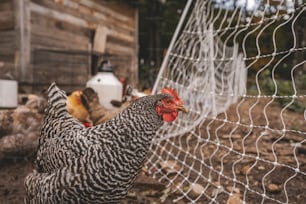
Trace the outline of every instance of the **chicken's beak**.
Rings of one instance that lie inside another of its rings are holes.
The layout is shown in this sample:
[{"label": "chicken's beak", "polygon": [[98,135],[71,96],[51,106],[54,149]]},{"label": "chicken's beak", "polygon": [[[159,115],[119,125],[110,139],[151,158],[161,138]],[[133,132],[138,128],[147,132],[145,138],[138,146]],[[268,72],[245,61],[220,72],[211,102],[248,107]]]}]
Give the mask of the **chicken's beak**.
[{"label": "chicken's beak", "polygon": [[189,111],[182,105],[177,105],[177,109],[183,112],[187,113]]}]

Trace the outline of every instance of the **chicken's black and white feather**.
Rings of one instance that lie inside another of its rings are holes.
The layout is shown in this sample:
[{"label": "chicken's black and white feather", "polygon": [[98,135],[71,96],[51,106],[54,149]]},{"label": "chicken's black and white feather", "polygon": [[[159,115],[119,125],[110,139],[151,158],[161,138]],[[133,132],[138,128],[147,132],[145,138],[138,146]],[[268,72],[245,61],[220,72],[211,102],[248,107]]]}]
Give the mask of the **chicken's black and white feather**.
[{"label": "chicken's black and white feather", "polygon": [[48,91],[48,105],[39,143],[39,148],[37,158],[38,170],[28,175],[25,180],[26,196],[25,203],[117,203],[126,195],[140,168],[146,156],[154,136],[159,127],[163,124],[163,120],[157,113],[155,109],[157,103],[163,99],[172,97],[166,94],[161,94],[144,97],[137,100],[117,116],[106,123],[89,128],[85,128],[80,122],[70,116],[66,108],[66,95],[53,82]]}]

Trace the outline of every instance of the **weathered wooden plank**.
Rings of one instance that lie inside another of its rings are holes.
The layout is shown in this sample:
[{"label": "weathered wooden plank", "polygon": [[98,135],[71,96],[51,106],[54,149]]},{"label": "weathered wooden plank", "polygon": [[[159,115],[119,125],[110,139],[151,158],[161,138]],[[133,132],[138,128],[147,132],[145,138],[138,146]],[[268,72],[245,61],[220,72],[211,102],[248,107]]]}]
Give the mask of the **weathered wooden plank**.
[{"label": "weathered wooden plank", "polygon": [[14,63],[15,59],[15,55],[11,54],[3,53],[4,54],[0,54],[0,61],[7,63]]},{"label": "weathered wooden plank", "polygon": [[[16,31],[12,29],[13,30],[0,31],[0,42],[2,39],[3,41],[10,40],[11,40],[15,38],[16,36]],[[6,40],[3,40],[4,38]]]},{"label": "weathered wooden plank", "polygon": [[93,43],[93,51],[103,53],[105,53],[106,43],[108,33],[108,29],[104,26],[99,25],[96,30]]},{"label": "weathered wooden plank", "polygon": [[44,82],[49,83],[54,81],[60,84],[65,84],[74,85],[78,84],[83,83],[85,84],[88,79],[87,77],[87,73],[78,72],[78,70],[87,70],[87,67],[81,67],[78,69],[76,69],[72,72],[71,70],[67,71],[59,68],[57,67],[50,70],[51,69],[41,69],[41,67],[36,67],[34,66],[35,71],[34,74],[34,83],[39,83]]},{"label": "weathered wooden plank", "polygon": [[[79,26],[83,26],[89,23],[86,22],[82,19],[76,20],[79,22],[77,23],[73,21],[77,18],[73,17],[67,14],[67,9],[66,9],[62,11],[63,13],[58,12],[45,7],[40,7],[42,6],[31,4],[35,7],[31,7],[33,11],[40,11],[40,14],[43,15],[47,13],[48,14],[47,16],[51,15],[53,19],[54,18],[62,21],[65,21],[70,18],[69,23],[75,24]],[[117,39],[123,41],[127,41],[130,43],[134,43],[135,45],[135,36],[130,36],[131,32],[126,33],[122,33],[119,31],[114,30],[110,30],[109,35],[113,38],[119,38]],[[57,45],[59,44],[55,42],[56,47],[60,48],[61,47],[65,48],[69,48],[71,47],[67,45],[63,46],[61,43],[61,45]],[[45,6],[50,6],[50,3],[45,3]],[[122,26],[117,26],[119,25],[115,26],[113,26],[117,28]],[[39,1],[40,3],[45,2],[44,0],[43,1]],[[80,50],[84,50],[84,48],[80,48]],[[112,52],[113,48],[109,51]],[[48,42],[44,42],[45,44]],[[70,19],[75,19],[73,20]]]},{"label": "weathered wooden plank", "polygon": [[[121,6],[117,7],[121,9],[117,10],[117,11],[112,8],[109,7],[109,2],[103,1],[95,1],[97,2],[90,0],[63,0],[61,1],[57,1],[58,4],[63,5],[72,9],[76,10],[81,13],[85,14],[87,16],[95,16],[95,17],[99,16],[100,20],[105,21],[103,22],[112,21],[109,23],[122,24],[125,28],[125,25],[127,29],[134,28],[135,24],[134,25],[135,22],[131,19],[134,17],[131,11],[134,9],[126,7],[125,8],[125,4],[121,4]],[[129,8],[130,12],[126,12]]]},{"label": "weathered wooden plank", "polygon": [[78,65],[71,66],[73,65],[62,64],[60,63],[56,65],[58,66],[52,66],[48,64],[45,64],[33,65],[34,72],[49,73],[50,78],[53,74],[56,77],[60,77],[62,74],[64,78],[74,77],[80,75],[86,75],[87,73],[87,66],[85,65]]},{"label": "weathered wooden plank", "polygon": [[1,0],[0,3],[0,11],[6,11],[10,10],[13,11],[13,1],[9,0]]},{"label": "weathered wooden plank", "polygon": [[10,0],[1,0],[0,4],[12,3],[12,1]]},{"label": "weathered wooden plank", "polygon": [[134,55],[135,53],[135,49],[130,47],[122,46],[121,44],[115,43],[108,41],[106,45],[106,53],[113,54],[117,54],[130,55]]},{"label": "weathered wooden plank", "polygon": [[73,66],[77,66],[75,67],[82,66],[87,66],[88,64],[88,58],[92,56],[88,55],[72,54],[70,54],[51,52],[47,52],[38,50],[33,52],[33,58],[32,63],[36,65],[50,65],[54,66],[59,65],[65,65],[68,69],[72,69],[69,67]]},{"label": "weathered wooden plank", "polygon": [[87,74],[88,70],[83,68],[88,66],[88,60],[91,56],[91,55],[84,53],[85,54],[75,53],[77,52],[71,53],[59,51],[38,50],[34,50],[32,54],[33,57],[32,64],[36,67],[42,70],[46,68],[46,71],[62,70],[69,72],[72,74],[78,73]]},{"label": "weathered wooden plank", "polygon": [[14,53],[16,49],[16,43],[13,41],[3,41],[5,42],[0,42],[1,43],[0,48],[0,55],[2,51],[3,52],[4,52],[8,50],[12,50]]},{"label": "weathered wooden plank", "polygon": [[[65,62],[63,61],[51,61],[50,59],[46,58],[45,62],[43,62],[40,60],[34,60],[33,64],[40,67],[40,69],[48,69],[53,70],[53,67],[64,67],[62,68],[68,71],[74,71],[76,68],[73,67],[78,67],[82,66],[83,67],[87,67],[88,65],[88,64],[86,60],[72,61],[71,62],[72,58],[69,60]],[[84,72],[87,73],[87,72],[88,71]]]},{"label": "weathered wooden plank", "polygon": [[90,43],[90,39],[86,37],[69,32],[68,32],[61,30],[55,28],[38,25],[34,25],[33,23],[32,28],[32,34],[37,35],[43,36],[49,38],[60,40],[60,41],[74,43],[82,45],[87,45]]},{"label": "weathered wooden plank", "polygon": [[138,50],[139,40],[138,36],[139,34],[139,13],[137,9],[135,11],[134,9],[134,14],[135,18],[134,18],[136,26],[135,27],[136,29],[134,33],[134,36],[136,40],[133,47],[134,47],[134,55],[132,55],[132,59],[130,73],[131,71],[130,80],[132,86],[136,86],[138,83],[139,75],[138,68],[138,64],[139,48]]},{"label": "weathered wooden plank", "polygon": [[[63,63],[57,62],[59,63],[52,62],[48,62],[50,63],[37,63],[33,64],[34,68],[35,68],[34,71],[37,71],[35,67],[39,68],[42,71],[50,72],[59,71],[57,74],[59,75],[64,74],[61,72],[64,72],[69,75],[65,76],[68,77],[71,75],[79,74],[83,74],[87,75],[87,66],[89,66],[85,63],[80,63],[78,64],[74,63],[68,64],[70,63]],[[82,70],[81,70],[77,68],[82,67]]]},{"label": "weathered wooden plank", "polygon": [[65,21],[63,21],[44,15],[34,12],[32,12],[31,15],[31,20],[32,24],[38,25],[46,27],[51,27],[57,29],[62,30],[86,37],[90,39],[92,38],[93,34],[93,29],[90,29],[86,27],[78,26],[74,24],[69,23]]},{"label": "weathered wooden plank", "polygon": [[0,32],[0,61],[9,62],[9,63],[13,63],[15,59],[16,44],[15,37],[16,39],[16,34],[15,30],[5,30],[1,31]]},{"label": "weathered wooden plank", "polygon": [[59,40],[54,38],[50,38],[45,36],[35,35],[37,34],[32,34],[31,45],[33,49],[57,49],[74,50],[85,51],[89,51],[90,47],[90,44],[86,45],[87,44],[82,44],[72,43],[64,41]]},{"label": "weathered wooden plank", "polygon": [[15,69],[15,64],[13,63],[6,62],[0,61],[0,69],[2,73],[6,71],[4,70],[10,70]]},{"label": "weathered wooden plank", "polygon": [[[42,6],[42,5],[32,2],[30,4],[30,8],[32,12],[35,12],[44,16],[50,16],[48,17],[54,18],[58,20],[63,21],[80,26],[90,28],[94,27],[93,26],[89,26],[91,25],[85,20],[81,18],[70,15],[68,11],[59,11],[52,9],[49,8],[49,4],[47,8],[46,5]],[[39,1],[38,3],[41,3],[42,1],[41,2]]]},{"label": "weathered wooden plank", "polygon": [[0,54],[3,55],[14,55],[15,53],[15,47],[13,43],[11,42],[6,42],[8,43],[3,45],[5,46],[0,46]]},{"label": "weathered wooden plank", "polygon": [[30,64],[31,58],[31,48],[30,44],[31,40],[31,35],[30,14],[30,10],[29,8],[30,0],[14,0],[15,20],[16,40],[16,44],[17,48],[15,58],[15,63],[17,67],[18,73],[18,81],[21,82],[29,82],[31,83],[33,79],[32,76],[32,68]]},{"label": "weathered wooden plank", "polygon": [[10,62],[12,58],[13,60],[15,56],[16,46],[16,37],[15,32],[14,30],[10,30],[8,31],[0,31],[0,50],[1,60],[4,60],[4,58],[6,62],[8,58],[9,60]]},{"label": "weathered wooden plank", "polygon": [[14,63],[15,59],[15,53],[16,51],[15,46],[5,45],[6,46],[1,45],[0,48],[0,61],[12,63]]},{"label": "weathered wooden plank", "polygon": [[108,35],[112,37],[112,38],[116,38],[121,41],[135,44],[136,40],[134,35],[133,34],[135,33],[128,33],[120,32],[119,29],[115,28],[111,29],[108,29]]},{"label": "weathered wooden plank", "polygon": [[12,10],[0,10],[0,16],[1,22],[2,20],[6,20],[10,19],[14,20],[14,11]]},{"label": "weathered wooden plank", "polygon": [[[94,10],[91,15],[96,18],[100,20],[98,21],[102,21],[101,22],[100,24],[113,25],[119,25],[120,28],[129,32],[133,32],[134,30],[134,25],[132,17],[129,22],[119,21],[115,19],[110,16],[105,15],[104,13],[98,10]],[[122,14],[118,14],[116,15],[120,15]],[[88,13],[87,15],[89,15]]]},{"label": "weathered wooden plank", "polygon": [[6,30],[13,29],[14,27],[14,14],[13,10],[6,10],[4,11],[0,11],[0,30]]},{"label": "weathered wooden plank", "polygon": [[114,36],[110,35],[108,36],[107,37],[107,42],[113,43],[116,44],[121,44],[119,45],[131,48],[135,48],[135,43],[130,42],[126,41],[121,40],[123,39],[117,38]]},{"label": "weathered wooden plank", "polygon": [[37,65],[35,64],[34,63],[33,68],[35,71],[48,72],[52,75],[58,76],[63,75],[68,78],[70,77],[74,77],[76,75],[80,75],[87,74],[87,65],[81,65],[83,64],[76,65],[72,65],[65,63],[58,63],[57,66],[51,66],[48,64],[41,64]]},{"label": "weathered wooden plank", "polygon": [[[109,17],[122,22],[126,24],[130,24],[133,25],[134,23],[135,22],[131,21],[131,17],[133,17],[133,13],[131,16],[127,16],[128,13],[126,12],[128,8],[123,5],[125,4],[121,4],[118,8],[117,12],[109,7],[109,2],[105,1],[101,1],[83,0],[76,0],[78,1],[83,5],[85,5],[89,7],[89,8],[96,9],[100,13],[104,13]],[[63,0],[66,1],[72,1],[70,0]],[[125,8],[122,8],[123,7]]]},{"label": "weathered wooden plank", "polygon": [[[87,10],[83,9],[82,11],[79,10],[80,4],[76,4],[76,1],[66,0],[56,2],[45,0],[32,0],[31,10],[63,20],[80,26],[84,26],[90,28],[96,28],[98,24],[107,25],[111,27],[115,25],[127,33],[135,31],[133,19],[129,19],[130,23],[125,22],[127,21],[119,21],[103,13],[105,9],[101,10],[97,10],[94,6],[101,7],[101,5],[95,3]],[[90,6],[94,2],[89,1]],[[122,14],[118,13],[117,16]],[[110,12],[113,12],[109,8]]]},{"label": "weathered wooden plank", "polygon": [[[114,37],[123,40],[121,41],[126,41],[131,43],[135,43],[136,39],[134,37],[135,29],[136,31],[135,25],[129,25],[113,21],[113,19],[106,17],[105,16],[103,13],[95,12],[94,14],[94,18],[95,17],[102,21],[100,21],[97,23],[104,26],[108,28],[108,35],[110,35]],[[102,19],[105,19],[103,22]]]},{"label": "weathered wooden plank", "polygon": [[[76,34],[72,32],[66,31],[49,26],[48,21],[43,21],[39,24],[33,24],[32,27],[32,44],[35,48],[39,47],[62,48],[65,49],[84,50],[85,51],[89,50],[90,42],[90,38],[86,36]],[[43,23],[48,23],[44,26]],[[46,16],[42,16],[43,19]]]}]

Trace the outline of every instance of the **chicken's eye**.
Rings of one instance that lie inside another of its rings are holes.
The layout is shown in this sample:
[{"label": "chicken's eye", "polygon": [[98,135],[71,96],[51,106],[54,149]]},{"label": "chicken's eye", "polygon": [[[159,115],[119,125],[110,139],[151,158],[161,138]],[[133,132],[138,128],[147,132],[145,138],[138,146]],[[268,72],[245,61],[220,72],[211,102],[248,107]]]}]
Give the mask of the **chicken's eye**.
[{"label": "chicken's eye", "polygon": [[166,104],[170,105],[171,103],[171,101],[170,100],[166,100]]}]

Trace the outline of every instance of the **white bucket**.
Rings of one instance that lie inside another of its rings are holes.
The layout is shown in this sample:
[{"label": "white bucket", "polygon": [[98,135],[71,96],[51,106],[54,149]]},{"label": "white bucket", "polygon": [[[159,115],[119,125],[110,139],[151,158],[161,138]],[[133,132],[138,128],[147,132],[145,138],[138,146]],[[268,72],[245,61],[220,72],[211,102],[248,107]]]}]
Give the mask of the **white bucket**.
[{"label": "white bucket", "polygon": [[110,102],[112,100],[122,101],[122,88],[123,90],[122,84],[114,75],[112,72],[98,72],[94,77],[87,82],[86,86],[89,87],[93,88],[97,93],[99,97],[100,104],[104,106],[109,109],[110,109],[114,108]]},{"label": "white bucket", "polygon": [[15,108],[17,107],[17,103],[18,87],[17,81],[11,80],[6,80],[0,79],[0,108]]}]

